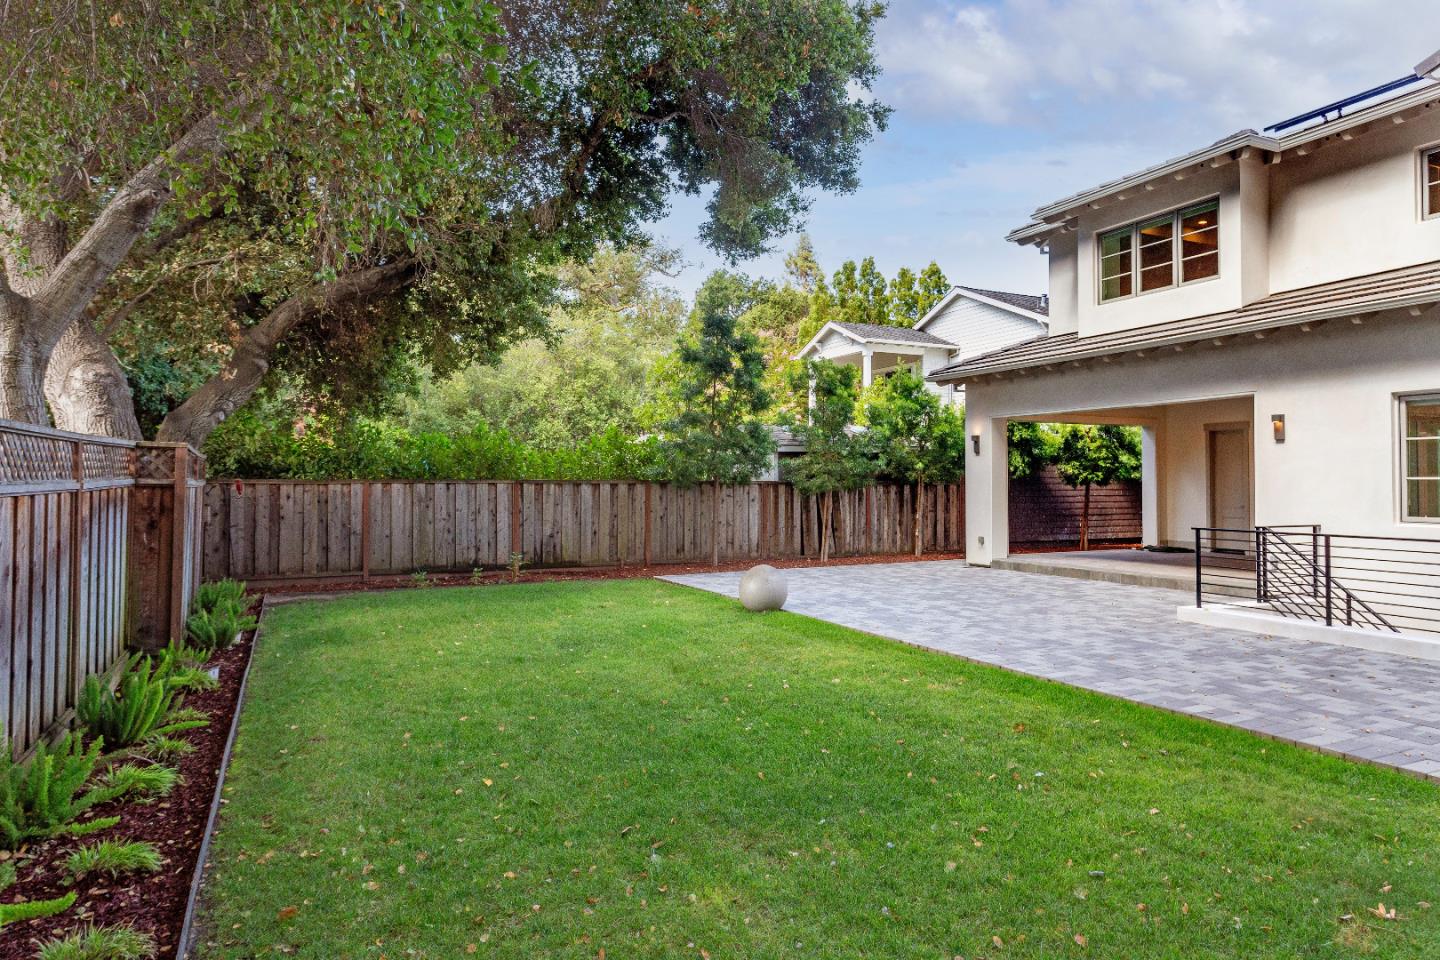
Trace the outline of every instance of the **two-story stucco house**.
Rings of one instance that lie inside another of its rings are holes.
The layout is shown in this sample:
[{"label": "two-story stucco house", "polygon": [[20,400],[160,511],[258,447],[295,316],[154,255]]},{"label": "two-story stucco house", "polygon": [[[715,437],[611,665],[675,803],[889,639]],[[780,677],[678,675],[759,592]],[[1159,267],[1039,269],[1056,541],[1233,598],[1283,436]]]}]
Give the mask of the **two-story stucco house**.
[{"label": "two-story stucco house", "polygon": [[[859,368],[861,387],[869,387],[876,378],[905,367],[924,376],[963,360],[1044,335],[1047,329],[1047,297],[956,286],[910,328],[834,321],[826,323],[796,356],[800,359],[822,359]],[[963,386],[930,384],[947,401],[963,403]]]},{"label": "two-story stucco house", "polygon": [[1143,531],[1147,545],[1195,545],[1196,529],[1315,524],[1341,535],[1440,538],[1440,81],[1439,54],[1405,79],[1271,127],[1264,134],[1246,130],[1167,162],[1045,205],[1007,239],[1049,255],[1048,335],[930,371],[930,382],[967,391],[967,557],[984,565],[1007,556],[1006,424],[1013,420],[1133,424],[1143,428]]}]

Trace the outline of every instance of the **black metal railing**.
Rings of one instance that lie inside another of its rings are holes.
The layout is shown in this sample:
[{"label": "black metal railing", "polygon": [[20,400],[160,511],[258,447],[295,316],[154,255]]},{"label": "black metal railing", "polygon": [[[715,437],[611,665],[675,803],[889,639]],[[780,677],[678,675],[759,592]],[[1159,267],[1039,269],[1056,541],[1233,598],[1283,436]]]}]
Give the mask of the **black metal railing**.
[{"label": "black metal railing", "polygon": [[1196,606],[1217,601],[1232,603],[1243,597],[1250,605],[1287,617],[1332,625],[1343,625],[1389,632],[1440,632],[1440,539],[1328,534],[1315,524],[1231,528],[1195,527]]}]

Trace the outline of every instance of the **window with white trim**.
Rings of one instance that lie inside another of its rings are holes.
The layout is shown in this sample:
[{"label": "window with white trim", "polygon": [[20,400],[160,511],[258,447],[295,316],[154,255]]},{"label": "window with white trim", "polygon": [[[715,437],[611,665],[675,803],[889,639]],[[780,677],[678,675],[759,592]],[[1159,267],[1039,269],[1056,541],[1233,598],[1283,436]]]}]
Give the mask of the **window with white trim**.
[{"label": "window with white trim", "polygon": [[1219,273],[1218,200],[1211,200],[1098,234],[1099,274],[1099,301],[1106,302],[1216,277]]},{"label": "window with white trim", "polygon": [[1440,520],[1440,394],[1401,399],[1404,516],[1405,520]]},{"label": "window with white trim", "polygon": [[1440,146],[1423,154],[1421,167],[1422,177],[1422,209],[1425,218],[1440,217]]}]

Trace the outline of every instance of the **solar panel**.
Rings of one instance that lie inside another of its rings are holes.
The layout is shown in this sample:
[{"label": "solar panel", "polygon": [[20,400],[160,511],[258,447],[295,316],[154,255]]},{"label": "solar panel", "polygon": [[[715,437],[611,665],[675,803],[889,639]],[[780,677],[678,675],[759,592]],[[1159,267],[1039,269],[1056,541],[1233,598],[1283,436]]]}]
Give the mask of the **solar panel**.
[{"label": "solar panel", "polygon": [[1343,115],[1344,109],[1424,80],[1424,76],[1412,74],[1298,115],[1266,127],[1267,132],[1280,132],[1315,119],[1330,120],[1329,114],[1333,112],[1337,118]]}]

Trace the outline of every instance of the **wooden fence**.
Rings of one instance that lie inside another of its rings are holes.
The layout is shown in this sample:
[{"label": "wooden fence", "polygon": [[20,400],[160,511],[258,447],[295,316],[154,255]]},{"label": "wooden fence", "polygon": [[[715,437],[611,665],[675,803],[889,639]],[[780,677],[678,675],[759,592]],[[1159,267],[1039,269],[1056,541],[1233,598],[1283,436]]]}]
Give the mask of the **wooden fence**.
[{"label": "wooden fence", "polygon": [[[210,482],[205,488],[204,578],[283,579],[460,570],[503,566],[517,552],[532,566],[562,566],[708,562],[717,535],[722,561],[816,556],[820,547],[820,498],[802,496],[786,483],[757,483],[719,487],[718,522],[712,520],[715,488],[620,482],[322,482],[261,480]],[[913,551],[913,487],[881,485],[837,496],[833,514],[835,556]],[[927,487],[926,550],[956,553],[964,548],[963,491],[959,484]]]},{"label": "wooden fence", "polygon": [[[176,551],[198,558],[203,459],[188,449],[114,440],[0,421],[0,720],[17,756],[66,719],[87,676],[109,670],[121,656],[127,640],[162,645],[182,626],[199,569],[197,562],[182,565],[179,577],[161,584],[145,580],[145,568]],[[164,523],[177,490],[185,489],[195,508],[177,524]],[[185,472],[178,481],[170,474],[178,463]],[[156,543],[157,530],[169,538]]]},{"label": "wooden fence", "polygon": [[[1084,490],[1069,487],[1059,477],[1053,466],[1046,466],[1029,477],[1011,481],[1009,491],[1009,537],[1012,544],[1049,545],[1078,543]],[[1122,481],[1102,487],[1091,488],[1090,535],[1092,542],[1139,542],[1142,536],[1141,501],[1139,481]]]}]

